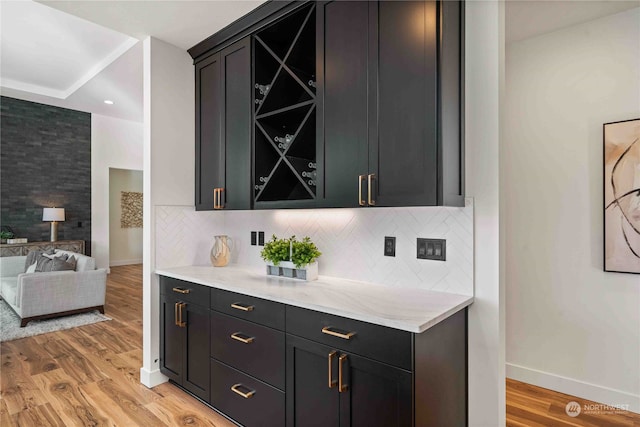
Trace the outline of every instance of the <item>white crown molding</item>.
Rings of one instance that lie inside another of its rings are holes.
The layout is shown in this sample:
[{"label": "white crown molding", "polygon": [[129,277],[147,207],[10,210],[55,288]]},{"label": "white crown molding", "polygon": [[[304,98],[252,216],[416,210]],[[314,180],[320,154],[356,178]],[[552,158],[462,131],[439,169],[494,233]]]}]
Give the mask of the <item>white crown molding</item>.
[{"label": "white crown molding", "polygon": [[138,43],[138,40],[130,36],[128,39],[100,61],[90,68],[91,69],[69,87],[65,90],[59,90],[44,86],[30,84],[12,79],[1,79],[0,84],[3,88],[12,89],[65,100],[85,84],[92,79],[112,63],[131,48]]},{"label": "white crown molding", "polygon": [[140,41],[130,36],[126,41],[119,46],[112,52],[97,63],[83,76],[79,79],[65,91],[65,99],[68,97],[103,70]]}]

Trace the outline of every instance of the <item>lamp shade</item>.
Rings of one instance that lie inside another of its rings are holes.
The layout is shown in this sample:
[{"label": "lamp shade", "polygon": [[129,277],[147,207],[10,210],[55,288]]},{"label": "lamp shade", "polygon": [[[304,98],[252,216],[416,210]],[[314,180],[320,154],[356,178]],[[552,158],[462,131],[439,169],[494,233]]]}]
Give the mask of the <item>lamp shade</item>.
[{"label": "lamp shade", "polygon": [[64,208],[43,208],[43,221],[65,221],[65,212]]}]

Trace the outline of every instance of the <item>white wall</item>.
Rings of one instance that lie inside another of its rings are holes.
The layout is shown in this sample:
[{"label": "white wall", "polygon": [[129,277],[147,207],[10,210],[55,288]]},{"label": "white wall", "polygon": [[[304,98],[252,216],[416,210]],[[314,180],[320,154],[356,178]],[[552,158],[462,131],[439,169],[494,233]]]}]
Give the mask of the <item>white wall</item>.
[{"label": "white wall", "polygon": [[155,245],[156,233],[162,234],[163,230],[156,230],[155,207],[159,205],[171,205],[194,206],[195,165],[194,73],[193,62],[187,52],[160,40],[150,37],[144,40],[144,223],[143,238],[144,242],[143,255],[143,366],[141,370],[141,382],[151,388],[167,379],[159,371],[159,296],[157,275],[153,274],[156,263]]},{"label": "white wall", "polygon": [[[264,262],[260,256],[261,246],[250,246],[250,231],[264,231],[268,241],[273,233],[280,237],[296,236],[300,239],[309,235],[323,253],[319,260],[319,274],[382,284],[389,286],[419,288],[473,296],[473,207],[469,199],[467,207],[426,207],[343,209],[223,211],[195,212],[193,207],[156,206],[156,228],[164,232],[156,238],[156,267],[163,268],[182,265],[210,265],[209,254],[216,234],[227,234],[233,241],[231,262],[264,269]],[[416,241],[418,237],[447,239],[446,262],[416,259]],[[386,257],[383,253],[384,236],[396,236],[396,257]]]},{"label": "white wall", "polygon": [[640,117],[640,8],[632,10],[511,44],[507,48],[506,148],[507,306],[507,358],[510,377],[603,403],[631,405],[633,411],[640,412],[640,276],[603,272],[603,216],[602,123]]},{"label": "white wall", "polygon": [[501,130],[502,98],[504,90],[504,3],[496,1],[471,1],[466,3],[465,26],[465,80],[466,191],[467,197],[474,197],[474,232],[475,300],[469,309],[468,323],[469,361],[469,426],[474,427],[493,427],[505,425],[504,295],[504,252],[502,222],[502,200],[500,188],[503,181]]},{"label": "white wall", "polygon": [[121,225],[122,203],[121,205],[122,192],[143,192],[143,172],[140,170],[133,170],[110,168],[109,183],[109,262],[111,266],[138,264],[142,263],[143,235],[143,228],[122,228]]},{"label": "white wall", "polygon": [[98,268],[109,268],[109,168],[132,169],[142,170],[143,166],[143,128],[141,123],[93,114],[92,119],[91,151],[92,173],[92,230],[91,253],[96,260]]}]

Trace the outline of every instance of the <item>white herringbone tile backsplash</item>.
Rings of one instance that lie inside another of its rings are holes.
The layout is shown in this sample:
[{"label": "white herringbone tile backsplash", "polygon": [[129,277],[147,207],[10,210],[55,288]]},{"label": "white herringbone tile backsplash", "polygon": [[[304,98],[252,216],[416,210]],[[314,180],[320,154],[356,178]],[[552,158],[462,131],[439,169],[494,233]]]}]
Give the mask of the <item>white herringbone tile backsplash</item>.
[{"label": "white herringbone tile backsplash", "polygon": [[[273,233],[279,237],[310,236],[323,254],[319,260],[320,274],[395,286],[414,287],[468,295],[473,295],[473,203],[469,198],[465,208],[437,207],[290,210],[250,211],[220,211],[196,212],[193,207],[156,206],[156,268],[186,265],[209,265],[209,254],[215,235],[225,234],[233,238],[232,263],[259,266],[265,265],[259,255],[261,247],[250,245],[250,231],[264,231],[268,241]],[[430,238],[443,238],[447,240],[447,262],[416,259],[416,241],[417,237]],[[383,257],[384,236],[396,236],[396,257]]]}]

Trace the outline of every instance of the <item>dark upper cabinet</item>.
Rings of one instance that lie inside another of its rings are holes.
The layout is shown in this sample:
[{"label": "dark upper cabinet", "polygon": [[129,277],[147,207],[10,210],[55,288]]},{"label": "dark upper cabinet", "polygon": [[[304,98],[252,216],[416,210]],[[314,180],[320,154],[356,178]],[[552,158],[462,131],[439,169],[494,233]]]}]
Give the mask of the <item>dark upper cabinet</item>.
[{"label": "dark upper cabinet", "polygon": [[368,204],[381,206],[432,205],[437,204],[437,65],[437,6],[435,1],[381,1],[371,6],[371,21],[378,25],[372,25],[370,57],[371,65],[370,104],[369,114],[370,122],[369,178],[367,184],[372,185],[371,198],[367,197]]},{"label": "dark upper cabinet", "polygon": [[175,279],[161,278],[161,285],[163,289],[169,287],[169,290],[162,292],[160,300],[160,369],[167,377],[202,399],[208,401],[210,392],[209,353],[209,346],[202,344],[210,340],[210,324],[208,307],[198,305],[187,301],[178,294],[171,293],[171,288]]},{"label": "dark upper cabinet", "polygon": [[327,207],[463,205],[463,50],[463,1],[337,1],[291,2],[266,17],[267,9],[256,11],[256,21],[245,20],[238,30],[243,39],[204,59],[196,58],[197,122],[196,208],[202,210],[215,206],[233,209],[298,207]]},{"label": "dark upper cabinet", "polygon": [[287,335],[287,426],[305,427],[310,426],[338,426],[403,427],[412,425],[412,373],[407,371],[363,357],[341,351],[331,347],[291,335]]},{"label": "dark upper cabinet", "polygon": [[254,195],[256,208],[315,206],[317,182],[316,173],[317,152],[316,139],[316,20],[314,3],[308,3],[254,35]]},{"label": "dark upper cabinet", "polygon": [[229,209],[250,209],[251,205],[250,180],[251,170],[251,67],[250,38],[247,37],[196,64],[196,210]]},{"label": "dark upper cabinet", "polygon": [[318,138],[320,150],[318,163],[319,189],[318,205],[330,207],[462,205],[461,147],[460,32],[461,6],[460,2],[411,1],[349,2],[329,1],[318,3],[317,33],[318,67]]},{"label": "dark upper cabinet", "polygon": [[318,170],[319,194],[318,205],[330,207],[358,207],[359,176],[366,176],[368,172],[368,153],[369,149],[368,130],[368,109],[369,72],[368,53],[369,45],[368,22],[369,8],[375,6],[369,2],[353,1],[318,1],[317,28],[318,69],[317,105],[319,153]]}]

